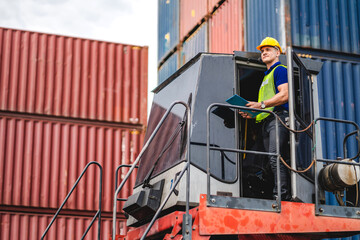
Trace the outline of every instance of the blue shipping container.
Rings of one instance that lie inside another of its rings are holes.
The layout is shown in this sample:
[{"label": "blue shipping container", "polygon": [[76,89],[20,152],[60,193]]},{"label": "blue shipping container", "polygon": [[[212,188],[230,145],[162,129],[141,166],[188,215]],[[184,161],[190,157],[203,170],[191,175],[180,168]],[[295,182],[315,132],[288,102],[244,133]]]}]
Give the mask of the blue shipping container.
[{"label": "blue shipping container", "polygon": [[160,68],[158,71],[158,84],[160,84],[163,82],[174,73],[175,73],[178,68],[178,53],[176,52],[170,56],[167,60]]},{"label": "blue shipping container", "polygon": [[[320,116],[354,121],[360,126],[360,97],[359,93],[360,89],[360,63],[343,61],[327,60],[322,60],[324,64],[322,69],[318,76],[318,88],[319,110]],[[323,129],[322,134],[323,157],[330,159],[334,159],[344,156],[342,139],[346,136],[344,135],[356,129],[354,128],[343,124],[327,123],[322,125]],[[355,156],[358,150],[355,138],[350,138],[347,146],[348,148],[348,156],[352,157]]]},{"label": "blue shipping container", "polygon": [[176,47],[179,42],[179,0],[158,0],[158,7],[159,11],[158,16],[158,63],[172,50]]},{"label": "blue shipping container", "polygon": [[320,0],[316,1],[302,0],[290,0],[291,18],[291,24],[293,45],[297,46],[336,51],[359,54],[360,52],[360,32],[359,28],[360,24],[360,0]]},{"label": "blue shipping container", "polygon": [[200,52],[208,52],[208,23],[204,23],[184,42],[182,47],[181,54],[181,58],[180,62],[181,66],[183,65]]},{"label": "blue shipping container", "polygon": [[[360,89],[360,62],[329,60],[323,60],[324,64],[321,71],[318,76],[317,81],[319,106],[319,113],[321,117],[325,117],[341,119],[354,121],[360,126],[360,97],[359,93]],[[345,136],[347,134],[355,130],[354,126],[337,123],[325,122],[321,122],[321,131],[322,149],[323,158],[330,159],[335,159],[338,157],[344,157],[343,144],[342,140]],[[348,151],[347,157],[354,157],[358,151],[357,142],[355,137],[350,137],[346,146]],[[333,205],[338,205],[335,197],[333,194],[326,192],[326,204]],[[360,235],[357,235],[346,239],[358,240]],[[359,157],[355,161],[359,162]]]},{"label": "blue shipping container", "polygon": [[245,32],[245,47],[246,51],[255,52],[257,51],[256,48],[261,42],[267,36],[275,38],[279,41],[281,48],[285,47],[285,35],[284,22],[284,6],[280,4],[283,1],[277,0],[245,0],[245,21],[246,25]]}]

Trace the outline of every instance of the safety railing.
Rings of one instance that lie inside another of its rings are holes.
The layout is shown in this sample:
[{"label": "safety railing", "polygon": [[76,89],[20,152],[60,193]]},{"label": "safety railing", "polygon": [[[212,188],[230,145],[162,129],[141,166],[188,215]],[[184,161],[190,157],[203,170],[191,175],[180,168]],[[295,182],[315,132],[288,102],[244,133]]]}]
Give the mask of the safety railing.
[{"label": "safety railing", "polygon": [[[121,168],[129,168],[133,165],[125,164],[121,164],[123,165],[118,166],[115,172],[115,192],[118,186],[118,175]],[[127,201],[127,199],[125,198],[117,198],[117,201]],[[135,168],[138,168],[138,166],[135,166]]]},{"label": "safety railing", "polygon": [[[221,207],[239,208],[244,209],[249,209],[269,211],[274,211],[281,212],[281,194],[278,194],[275,204],[273,200],[259,199],[248,199],[244,201],[245,198],[237,198],[225,196],[212,196],[210,186],[211,173],[210,166],[210,151],[219,151],[239,153],[246,153],[273,156],[277,156],[277,192],[280,193],[281,192],[280,187],[280,156],[279,133],[279,121],[275,113],[271,111],[240,106],[225,104],[218,103],[214,103],[209,106],[207,110],[207,202],[208,206]],[[276,153],[237,149],[226,148],[211,146],[210,141],[210,118],[211,110],[215,107],[225,107],[234,109],[239,110],[249,110],[259,112],[265,112],[273,115],[276,121],[275,132],[276,130]],[[263,204],[259,204],[260,201]]]},{"label": "safety railing", "polygon": [[117,188],[114,195],[113,216],[112,236],[112,240],[115,240],[116,234],[116,220],[118,195],[121,190],[125,184],[131,174],[137,165],[142,156],[152,141],[167,117],[170,113],[174,106],[180,104],[186,108],[187,119],[187,145],[186,164],[184,168],[181,172],[178,179],[175,182],[171,189],[171,190],[165,198],[164,202],[162,203],[149,224],[140,240],[144,240],[162,210],[173,192],[180,181],[186,170],[187,173],[186,186],[186,214],[184,214],[183,229],[184,234],[183,238],[184,240],[191,239],[192,216],[189,214],[190,174],[190,130],[191,128],[190,123],[191,117],[190,108],[185,102],[181,101],[177,101],[172,103],[163,116],[156,127],[147,141],[144,145],[140,153],[131,166],[128,172],[120,184]]},{"label": "safety railing", "polygon": [[99,189],[99,198],[98,200],[99,204],[98,211],[97,211],[89,225],[85,231],[81,239],[84,239],[90,229],[97,218],[98,218],[98,234],[97,239],[100,240],[101,226],[101,209],[102,201],[101,203],[102,189],[102,166],[97,162],[93,161],[89,163],[88,163],[78,178],[70,191],[57,211],[41,237],[41,240],[43,240],[46,235],[62,209],[80,181],[90,165],[95,165],[99,168],[100,172]]},{"label": "safety railing", "polygon": [[[360,208],[358,207],[337,206],[333,205],[326,205],[320,203],[319,194],[319,190],[318,169],[317,162],[342,164],[346,165],[359,166],[360,168],[360,163],[354,162],[348,162],[330,159],[317,158],[316,149],[317,146],[316,143],[313,149],[313,156],[315,160],[315,214],[323,216],[331,216],[353,218],[360,218]],[[346,135],[343,140],[344,159],[347,158],[346,142],[349,137],[357,133],[357,137],[360,138],[360,129],[358,125],[353,121],[330,118],[320,117],[314,120],[315,125],[313,133],[313,138],[315,143],[317,138],[315,129],[316,125],[319,121],[325,121],[337,123],[349,124],[354,126],[356,130]],[[353,157],[349,159],[352,160],[360,156],[360,144],[358,139],[358,153]]]}]

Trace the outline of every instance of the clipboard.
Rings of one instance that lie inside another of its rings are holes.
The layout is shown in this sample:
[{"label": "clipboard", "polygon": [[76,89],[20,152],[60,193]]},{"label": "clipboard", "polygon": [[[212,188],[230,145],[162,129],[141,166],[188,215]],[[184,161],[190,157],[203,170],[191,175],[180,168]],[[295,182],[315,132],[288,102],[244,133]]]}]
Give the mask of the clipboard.
[{"label": "clipboard", "polygon": [[[246,106],[247,102],[248,103],[250,102],[236,94],[226,100],[229,104],[240,106]],[[250,117],[255,118],[258,114],[262,113],[260,111],[258,112],[242,109],[239,111],[246,112]]]}]

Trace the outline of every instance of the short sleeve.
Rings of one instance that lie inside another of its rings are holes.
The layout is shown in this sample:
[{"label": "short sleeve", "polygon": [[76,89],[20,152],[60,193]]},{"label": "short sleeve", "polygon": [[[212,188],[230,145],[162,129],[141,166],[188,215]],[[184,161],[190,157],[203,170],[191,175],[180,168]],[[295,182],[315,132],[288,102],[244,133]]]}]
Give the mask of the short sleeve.
[{"label": "short sleeve", "polygon": [[285,83],[288,83],[287,74],[287,68],[283,67],[284,66],[280,66],[276,68],[274,72],[274,76],[275,84],[277,92],[278,92],[278,86],[279,86]]}]

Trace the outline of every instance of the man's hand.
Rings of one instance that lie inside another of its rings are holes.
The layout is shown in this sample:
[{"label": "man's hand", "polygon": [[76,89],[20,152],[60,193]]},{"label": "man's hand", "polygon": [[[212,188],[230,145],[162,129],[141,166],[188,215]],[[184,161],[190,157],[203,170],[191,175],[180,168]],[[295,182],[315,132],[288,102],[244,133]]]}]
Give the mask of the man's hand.
[{"label": "man's hand", "polygon": [[254,108],[259,109],[261,109],[261,103],[259,102],[250,102],[246,104],[246,107]]},{"label": "man's hand", "polygon": [[247,114],[247,113],[240,111],[239,112],[239,113],[242,117],[243,118],[251,119],[252,117]]},{"label": "man's hand", "polygon": [[[261,109],[261,103],[257,102],[250,102],[246,104],[246,107],[254,108],[259,109]],[[242,112],[240,109],[239,114],[244,118],[251,119],[252,117],[247,114],[248,113]]]}]

